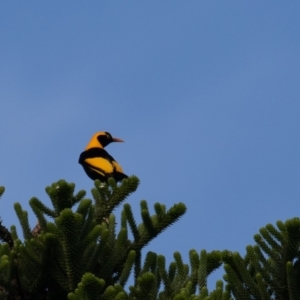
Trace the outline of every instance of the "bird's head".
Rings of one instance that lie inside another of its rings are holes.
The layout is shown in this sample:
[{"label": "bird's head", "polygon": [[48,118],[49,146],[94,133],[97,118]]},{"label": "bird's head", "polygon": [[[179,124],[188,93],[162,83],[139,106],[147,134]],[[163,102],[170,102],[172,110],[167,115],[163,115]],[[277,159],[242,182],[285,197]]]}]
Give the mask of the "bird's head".
[{"label": "bird's head", "polygon": [[96,135],[95,133],[89,143],[85,149],[86,150],[87,150],[94,147],[97,148],[103,148],[107,146],[109,144],[113,142],[125,142],[121,139],[117,138],[113,138],[110,133],[106,132],[97,132]]}]

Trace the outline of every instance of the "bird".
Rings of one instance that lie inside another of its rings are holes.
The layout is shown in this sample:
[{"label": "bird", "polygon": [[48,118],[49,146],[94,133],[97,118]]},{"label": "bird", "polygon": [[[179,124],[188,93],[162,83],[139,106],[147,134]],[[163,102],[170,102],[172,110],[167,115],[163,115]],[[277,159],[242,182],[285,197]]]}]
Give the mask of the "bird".
[{"label": "bird", "polygon": [[95,133],[83,152],[81,153],[79,158],[79,162],[83,167],[87,175],[93,180],[99,179],[102,182],[107,182],[108,178],[112,177],[118,182],[128,177],[123,171],[122,166],[103,148],[113,142],[125,142],[119,138],[113,138],[109,132],[104,131]]}]

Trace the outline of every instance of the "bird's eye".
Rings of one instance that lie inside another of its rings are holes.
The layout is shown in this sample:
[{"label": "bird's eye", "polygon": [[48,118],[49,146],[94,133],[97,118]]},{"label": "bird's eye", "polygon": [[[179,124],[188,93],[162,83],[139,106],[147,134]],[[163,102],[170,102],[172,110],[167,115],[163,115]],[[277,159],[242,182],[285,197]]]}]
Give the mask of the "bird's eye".
[{"label": "bird's eye", "polygon": [[112,137],[108,134],[106,134],[107,139],[109,139],[110,141],[111,138]]}]

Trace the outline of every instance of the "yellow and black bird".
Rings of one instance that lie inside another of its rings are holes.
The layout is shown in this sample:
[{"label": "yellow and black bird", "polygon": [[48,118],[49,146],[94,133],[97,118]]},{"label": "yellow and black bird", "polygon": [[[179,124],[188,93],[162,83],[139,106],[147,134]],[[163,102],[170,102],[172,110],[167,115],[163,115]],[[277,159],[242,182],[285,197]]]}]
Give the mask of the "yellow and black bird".
[{"label": "yellow and black bird", "polygon": [[128,176],[124,174],[122,168],[108,152],[104,148],[109,144],[113,142],[125,142],[118,138],[113,138],[110,133],[106,132],[97,132],[92,138],[88,144],[85,149],[80,155],[79,162],[83,167],[87,175],[93,180],[99,179],[101,181],[107,181],[108,178],[113,177],[117,182],[122,180]]}]

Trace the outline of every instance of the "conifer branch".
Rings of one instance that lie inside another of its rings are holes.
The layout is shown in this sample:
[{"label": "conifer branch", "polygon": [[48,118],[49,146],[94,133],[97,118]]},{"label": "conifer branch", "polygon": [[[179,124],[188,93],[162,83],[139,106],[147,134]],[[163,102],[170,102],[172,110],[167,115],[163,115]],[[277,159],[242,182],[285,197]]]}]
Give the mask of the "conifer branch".
[{"label": "conifer branch", "polygon": [[300,219],[296,218],[285,221],[285,223],[281,222],[277,222],[278,229],[269,223],[266,227],[260,229],[260,234],[256,234],[254,238],[258,245],[247,247],[247,254],[243,260],[236,252],[231,255],[227,253],[223,253],[223,261],[226,262],[225,266],[226,274],[224,278],[230,284],[230,288],[234,296],[238,299],[244,299],[245,297],[259,299],[297,299],[300,294],[299,282],[300,278],[298,263],[300,255]]},{"label": "conifer branch", "polygon": [[22,209],[21,205],[19,203],[15,203],[14,205],[15,211],[20,222],[22,228],[24,239],[28,239],[28,240],[32,238],[32,233],[29,224],[28,219],[28,215],[27,211],[23,210]]},{"label": "conifer branch", "polygon": [[[190,265],[184,263],[180,253],[174,253],[174,259],[167,268],[164,256],[149,252],[142,264],[142,249],[152,240],[180,218],[187,210],[183,203],[176,204],[168,210],[164,204],[154,203],[154,215],[151,215],[146,201],[141,202],[142,223],[137,226],[130,204],[125,204],[122,213],[119,230],[117,230],[116,218],[111,212],[137,188],[139,181],[134,175],[118,184],[111,178],[106,184],[95,181],[95,187],[92,191],[94,202],[85,198],[84,190],[74,194],[75,185],[61,180],[46,188],[53,207],[46,207],[38,198],[31,198],[30,203],[31,207],[38,219],[39,227],[34,234],[30,231],[27,212],[18,204],[15,205],[25,238],[24,242],[19,239],[14,226],[11,227],[11,236],[14,243],[12,252],[7,244],[0,245],[0,299],[1,295],[1,287],[10,286],[10,282],[14,280],[17,293],[7,289],[10,296],[15,295],[24,299],[67,299],[119,299],[188,300],[229,300],[230,292],[220,284],[209,294],[207,287],[207,276],[221,264],[221,254],[217,252],[206,253],[202,251],[200,255],[194,249],[190,253]],[[129,293],[123,289],[132,271],[134,272],[135,281]]]},{"label": "conifer branch", "polygon": [[14,244],[12,236],[9,230],[3,225],[2,226],[2,221],[0,218],[0,240],[8,244],[11,250],[13,248]]},{"label": "conifer branch", "polygon": [[68,299],[71,300],[80,300],[84,299],[89,300],[98,300],[100,295],[103,290],[105,282],[101,279],[97,278],[94,274],[90,273],[85,273],[82,278],[76,290],[68,295]]},{"label": "conifer branch", "polygon": [[122,183],[118,186],[113,178],[110,178],[107,183],[103,183],[98,180],[95,181],[95,188],[92,189],[92,194],[94,198],[96,210],[95,209],[97,223],[101,223],[103,219],[107,218],[115,208],[121,204],[128,196],[136,190],[139,184],[139,180],[135,175],[123,180]]},{"label": "conifer branch", "polygon": [[139,250],[146,246],[150,241],[162,232],[168,227],[175,222],[185,213],[186,209],[185,205],[182,203],[176,204],[165,213],[163,218],[156,215],[150,216],[147,205],[146,201],[141,201],[141,212],[142,218],[144,222],[138,226],[138,234],[134,234],[139,239],[135,240],[130,249]]},{"label": "conifer branch", "polygon": [[[36,215],[39,218],[37,219],[41,218],[42,215],[43,217],[43,219],[45,219],[43,215],[45,214],[50,217],[54,218],[57,216],[54,210],[53,210],[49,208],[45,205],[38,199],[35,197],[33,197],[29,202],[30,205],[33,211]],[[40,223],[44,223],[44,220],[43,221]]]}]

